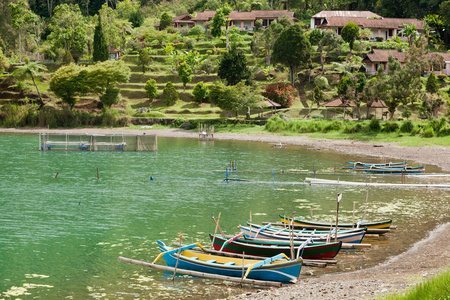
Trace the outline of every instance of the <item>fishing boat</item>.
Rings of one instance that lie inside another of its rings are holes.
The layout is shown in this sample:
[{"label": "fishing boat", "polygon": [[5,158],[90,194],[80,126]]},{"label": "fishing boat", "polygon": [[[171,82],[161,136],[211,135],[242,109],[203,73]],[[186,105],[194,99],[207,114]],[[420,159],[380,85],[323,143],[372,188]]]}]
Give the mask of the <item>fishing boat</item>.
[{"label": "fishing boat", "polygon": [[351,162],[347,161],[347,164],[348,162],[350,168],[355,168],[374,167],[400,167],[405,166],[407,165],[407,161],[394,163],[391,162],[387,163],[383,163],[377,164],[371,163],[355,162]]},{"label": "fishing boat", "polygon": [[[357,228],[364,227],[370,229],[389,229],[392,223],[392,219],[387,220],[376,222],[365,222],[361,221],[356,223],[339,223],[337,228]],[[306,220],[301,218],[294,218],[293,224],[296,225],[304,226],[308,228],[314,228],[321,229],[330,227],[330,223],[311,221]],[[286,223],[287,224],[292,222],[292,218],[285,217],[279,214],[282,223]]]},{"label": "fishing boat", "polygon": [[342,242],[322,243],[313,243],[294,241],[293,246],[287,241],[279,241],[264,239],[250,239],[235,237],[229,239],[219,236],[214,236],[210,234],[210,237],[213,242],[213,247],[215,250],[233,253],[244,253],[248,255],[261,256],[269,257],[281,253],[290,256],[291,254],[291,250],[294,250],[296,256],[300,256],[306,259],[319,259],[332,258],[336,256],[342,247]]},{"label": "fishing boat", "polygon": [[278,253],[270,258],[258,260],[252,259],[245,259],[243,264],[243,258],[226,257],[191,251],[189,249],[196,247],[204,248],[198,243],[193,244],[178,248],[174,248],[167,246],[161,241],[157,242],[162,253],[154,260],[153,264],[161,258],[162,256],[169,267],[200,272],[247,279],[246,278],[266,281],[287,282],[295,282],[300,274],[302,260],[301,256],[291,261],[285,254]]},{"label": "fishing boat", "polygon": [[[249,226],[243,226],[239,225],[238,228],[249,238],[270,239],[286,241],[290,240],[292,233],[292,238],[296,241],[305,241],[309,239],[316,243],[324,243],[335,239],[335,229],[327,231],[305,230],[292,230],[291,233],[288,229],[282,228],[283,229],[274,228],[269,224],[264,226],[253,224],[249,224]],[[358,228],[360,229],[338,230],[337,241],[341,241],[344,243],[360,244],[365,235],[365,228]]]},{"label": "fishing boat", "polygon": [[363,170],[367,173],[384,174],[415,174],[422,173],[424,170],[424,166],[414,167],[410,167],[404,166],[406,167],[372,167],[366,168]]}]

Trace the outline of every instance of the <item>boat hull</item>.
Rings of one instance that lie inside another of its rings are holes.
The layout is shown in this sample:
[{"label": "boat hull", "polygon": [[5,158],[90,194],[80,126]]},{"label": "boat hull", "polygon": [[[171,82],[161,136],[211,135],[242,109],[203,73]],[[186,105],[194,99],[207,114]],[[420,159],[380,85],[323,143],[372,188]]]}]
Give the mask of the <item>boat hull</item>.
[{"label": "boat hull", "polygon": [[[193,254],[185,250],[178,257],[177,253],[164,254],[163,257],[168,267],[189,270],[206,273],[242,278],[243,272],[245,273],[250,265],[258,260],[244,260],[244,269],[242,266],[242,259],[235,259],[211,255],[207,255],[210,260],[201,260],[192,255],[200,255],[195,252]],[[295,282],[300,274],[302,262],[302,258],[297,260],[280,262],[278,263],[271,263],[255,268],[251,269],[247,277],[250,279],[281,282]],[[221,263],[216,263],[220,260],[227,260],[237,262],[232,265],[228,265]],[[161,252],[165,252],[173,248],[159,244]]]},{"label": "boat hull", "polygon": [[[249,255],[269,257],[282,253],[289,257],[291,254],[291,248],[288,242],[281,241],[236,239],[238,240],[230,242],[223,247],[222,251],[241,254],[245,252],[245,254]],[[335,243],[316,243],[310,244],[303,249],[300,256],[305,259],[327,259],[335,257],[339,252],[343,242],[337,242]],[[213,246],[215,250],[220,250],[226,240],[223,237],[215,236]],[[297,254],[297,249],[303,243],[299,242],[294,242],[294,253]],[[212,234],[209,238],[213,239]]]},{"label": "boat hull", "polygon": [[[389,229],[392,223],[392,219],[378,222],[367,222],[363,224],[359,225],[364,227],[370,229]],[[310,228],[314,226],[316,226],[319,228],[329,227],[330,225],[329,223],[321,222],[317,222],[305,220],[300,220],[302,219],[295,218],[294,221],[294,225],[307,226]],[[340,228],[357,228],[357,223],[354,224],[350,223],[339,223],[338,226]],[[290,223],[292,219],[293,218],[284,218],[286,217],[280,215],[281,222],[286,223]]]},{"label": "boat hull", "polygon": [[[286,241],[290,241],[290,235],[288,231],[284,231],[264,230],[260,230],[261,227],[251,227],[239,226],[239,229],[247,236],[251,238],[268,239]],[[311,239],[315,243],[325,243],[330,241],[334,241],[334,234],[330,236],[330,230],[326,233],[316,234],[305,234],[300,231],[294,230],[293,237],[295,241],[305,241]],[[359,229],[361,230],[356,230],[345,233],[338,233],[337,237],[337,241],[342,241],[343,243],[360,244],[365,235],[365,229]]]}]

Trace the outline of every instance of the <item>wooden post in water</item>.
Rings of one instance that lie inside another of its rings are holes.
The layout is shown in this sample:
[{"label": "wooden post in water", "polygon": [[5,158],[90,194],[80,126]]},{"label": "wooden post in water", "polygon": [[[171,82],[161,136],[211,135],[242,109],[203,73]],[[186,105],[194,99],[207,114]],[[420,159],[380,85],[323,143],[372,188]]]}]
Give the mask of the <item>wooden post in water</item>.
[{"label": "wooden post in water", "polygon": [[244,278],[244,274],[245,258],[245,251],[243,251],[242,256],[242,273],[240,285],[242,288],[242,282]]},{"label": "wooden post in water", "polygon": [[211,247],[211,249],[213,249],[213,245],[214,245],[215,238],[219,224],[218,226],[219,223],[218,223],[220,220],[221,212],[219,212],[218,219],[217,223],[216,221],[216,226],[212,242]]},{"label": "wooden post in water", "polygon": [[41,133],[39,133],[39,151],[41,151]]},{"label": "wooden post in water", "polygon": [[99,170],[97,166],[97,177],[99,180]]},{"label": "wooden post in water", "polygon": [[58,171],[55,176],[55,180],[56,179],[59,173]]},{"label": "wooden post in water", "polygon": [[353,202],[353,211],[352,224],[352,228],[354,228],[355,220],[355,202]]},{"label": "wooden post in water", "polygon": [[293,236],[294,224],[294,220],[295,212],[293,212],[292,217],[290,232],[290,240],[291,256],[291,260],[294,260],[294,240]]},{"label": "wooden post in water", "polygon": [[311,210],[311,221],[313,221],[313,206],[312,205],[310,206]]},{"label": "wooden post in water", "polygon": [[[180,256],[181,256],[181,249],[178,253],[177,259],[173,275],[172,280],[173,282],[176,274],[176,271]],[[179,237],[179,242],[181,245],[182,236],[181,232],[178,233]]]},{"label": "wooden post in water", "polygon": [[367,190],[366,199],[364,211],[363,219],[365,222],[366,216],[366,212],[368,199],[369,191],[369,187]]},{"label": "wooden post in water", "polygon": [[[223,237],[225,237],[225,236],[222,230],[219,225],[219,220],[216,221],[214,217],[214,215],[212,215],[212,218],[216,224]],[[220,217],[220,214],[219,215]]]},{"label": "wooden post in water", "polygon": [[336,222],[336,227],[335,238],[335,242],[337,241],[337,237],[338,225],[338,217],[339,207],[339,203],[342,198],[342,193],[339,193],[337,197],[337,205]]},{"label": "wooden post in water", "polygon": [[334,167],[334,175],[336,175],[336,164]]},{"label": "wooden post in water", "polygon": [[250,210],[250,233],[251,235],[252,223],[252,213]]}]

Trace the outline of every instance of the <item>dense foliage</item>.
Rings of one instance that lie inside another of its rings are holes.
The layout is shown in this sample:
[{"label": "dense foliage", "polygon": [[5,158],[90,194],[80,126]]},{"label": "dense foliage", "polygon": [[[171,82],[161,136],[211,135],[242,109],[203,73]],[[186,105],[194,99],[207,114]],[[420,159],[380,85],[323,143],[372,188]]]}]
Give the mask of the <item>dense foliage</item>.
[{"label": "dense foliage", "polygon": [[264,96],[286,108],[292,106],[294,102],[297,90],[293,86],[288,83],[279,82],[267,85],[264,93],[263,94]]}]

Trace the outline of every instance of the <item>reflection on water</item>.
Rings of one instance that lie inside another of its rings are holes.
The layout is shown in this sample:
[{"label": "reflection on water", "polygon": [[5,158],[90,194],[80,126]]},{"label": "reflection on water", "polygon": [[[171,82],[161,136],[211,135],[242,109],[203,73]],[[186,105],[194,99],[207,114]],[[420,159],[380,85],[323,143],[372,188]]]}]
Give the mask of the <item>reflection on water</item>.
[{"label": "reflection on water", "polygon": [[[19,297],[40,297],[44,299],[84,299],[88,298],[143,299],[216,298],[254,290],[254,287],[239,288],[236,284],[177,275],[173,283],[170,274],[118,261],[118,255],[151,262],[157,255],[156,239],[160,239],[169,244],[177,240],[177,232],[183,232],[183,243],[199,242],[208,246],[208,233],[214,232],[215,227],[210,214],[217,216],[221,212],[220,225],[227,235],[237,233],[236,225],[247,222],[252,211],[252,222],[277,221],[278,214],[302,216],[309,218],[312,206],[314,219],[328,221],[336,212],[336,194],[342,192],[339,219],[344,222],[352,220],[354,201],[356,208],[356,216],[361,219],[365,210],[368,220],[392,218],[399,228],[384,236],[367,238],[364,242],[373,244],[372,248],[359,251],[344,251],[337,256],[339,264],[322,269],[304,267],[302,278],[329,272],[354,270],[375,265],[407,249],[438,224],[449,220],[449,191],[434,189],[370,188],[366,207],[367,188],[361,187],[311,186],[303,184],[304,177],[312,177],[314,168],[317,177],[368,182],[382,181],[400,183],[401,176],[367,176],[341,169],[347,160],[358,161],[368,160],[363,157],[307,150],[301,147],[272,148],[270,144],[234,141],[200,142],[196,140],[159,138],[158,153],[60,152],[37,152],[38,137],[33,135],[0,135],[0,292]],[[248,179],[253,181],[225,182],[225,171],[231,159],[238,162],[238,171],[230,174],[230,178]],[[406,182],[445,182],[445,178],[424,178],[408,177]],[[426,166],[427,172],[441,172],[437,167]],[[100,180],[96,179],[99,167]]]}]

